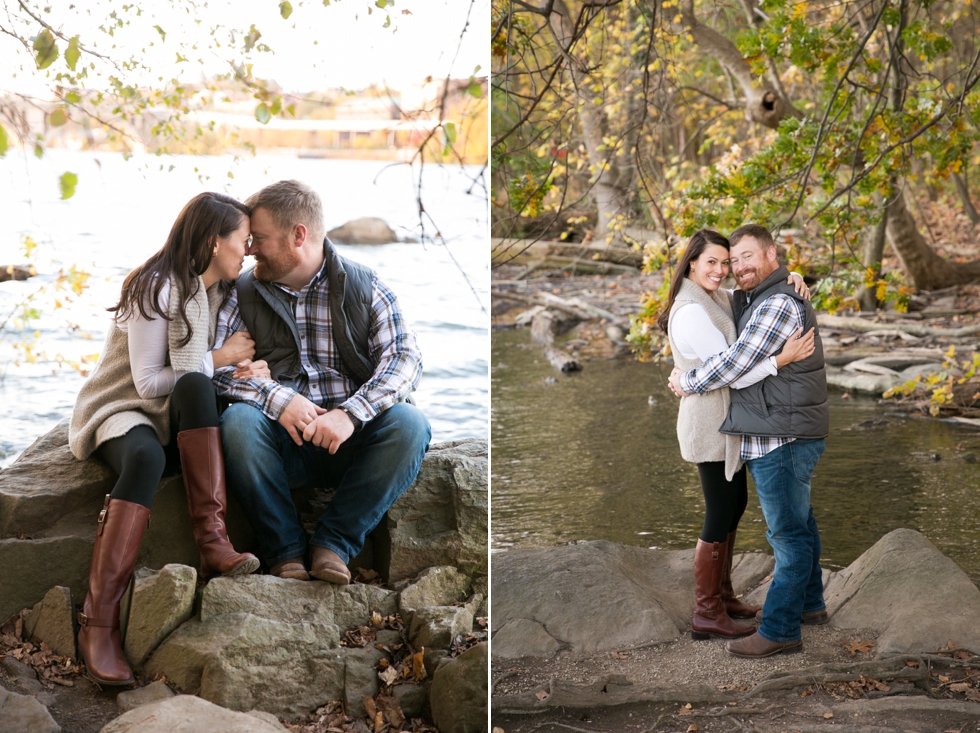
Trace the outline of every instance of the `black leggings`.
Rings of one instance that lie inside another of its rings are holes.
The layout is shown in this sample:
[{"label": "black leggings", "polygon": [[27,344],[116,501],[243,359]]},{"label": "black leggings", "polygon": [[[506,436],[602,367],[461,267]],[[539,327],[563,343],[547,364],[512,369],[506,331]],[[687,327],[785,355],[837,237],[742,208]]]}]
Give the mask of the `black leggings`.
[{"label": "black leggings", "polygon": [[96,455],[108,464],[120,476],[109,496],[150,507],[157,488],[164,473],[178,473],[180,466],[176,436],[179,431],[219,426],[215,392],[211,380],[204,374],[195,372],[184,375],[176,383],[170,402],[170,441],[166,447],[162,446],[154,429],[146,425],[139,425],[122,436],[105,442],[95,451]]},{"label": "black leggings", "polygon": [[697,463],[706,506],[706,513],[700,537],[702,541],[710,543],[727,541],[728,534],[736,530],[747,505],[747,486],[746,467],[744,466],[735,474],[730,482],[725,479],[725,462],[718,462]]}]

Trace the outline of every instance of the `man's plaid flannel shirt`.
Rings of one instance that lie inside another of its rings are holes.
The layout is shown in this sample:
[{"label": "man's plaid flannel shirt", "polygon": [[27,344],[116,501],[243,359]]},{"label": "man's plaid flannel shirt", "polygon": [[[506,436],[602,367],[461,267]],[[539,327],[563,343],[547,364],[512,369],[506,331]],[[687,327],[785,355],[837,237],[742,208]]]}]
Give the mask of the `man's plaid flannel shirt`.
[{"label": "man's plaid flannel shirt", "polygon": [[[274,284],[290,296],[302,347],[301,352],[302,371],[296,381],[297,392],[324,409],[347,407],[362,423],[366,423],[408,395],[418,384],[422,370],[422,361],[414,333],[407,328],[394,294],[375,276],[372,281],[372,319],[369,334],[370,361],[376,365],[372,377],[360,387],[342,372],[340,355],[332,337],[332,322],[328,297],[328,280],[324,265],[311,282],[298,292],[279,284]],[[259,409],[270,419],[277,420],[296,392],[270,379],[235,380],[231,377],[236,367],[228,366],[215,371],[213,379],[218,393],[233,400],[248,403]],[[239,307],[235,290],[219,314],[214,348],[219,348],[231,334],[246,329]]]},{"label": "man's plaid flannel shirt", "polygon": [[[804,306],[792,297],[782,294],[776,294],[768,298],[755,310],[746,326],[736,341],[726,351],[711,357],[702,365],[680,376],[680,385],[685,392],[698,394],[729,385],[764,359],[775,354],[785,342],[803,327],[805,316]],[[794,439],[743,435],[741,439],[741,456],[745,461],[761,457]]]}]

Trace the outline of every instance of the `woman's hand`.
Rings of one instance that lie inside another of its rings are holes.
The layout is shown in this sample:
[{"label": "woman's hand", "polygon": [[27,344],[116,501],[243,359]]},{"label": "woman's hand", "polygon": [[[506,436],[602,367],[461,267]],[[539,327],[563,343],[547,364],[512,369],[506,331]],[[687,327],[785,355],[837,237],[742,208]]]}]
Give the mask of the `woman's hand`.
[{"label": "woman's hand", "polygon": [[221,347],[212,351],[213,367],[217,369],[251,359],[255,353],[255,343],[247,331],[239,331],[230,336]]},{"label": "woman's hand", "polygon": [[795,288],[796,292],[807,300],[811,300],[810,291],[803,278],[799,273],[791,272],[789,277],[787,283]]},{"label": "woman's hand", "polygon": [[233,374],[233,378],[239,380],[245,380],[253,378],[262,379],[271,379],[271,372],[265,360],[253,361],[246,359],[236,365],[237,368]]},{"label": "woman's hand", "polygon": [[779,369],[783,368],[787,364],[800,361],[812,355],[815,349],[815,329],[813,327],[803,336],[803,330],[799,329],[785,344],[780,354],[776,356],[776,365]]}]

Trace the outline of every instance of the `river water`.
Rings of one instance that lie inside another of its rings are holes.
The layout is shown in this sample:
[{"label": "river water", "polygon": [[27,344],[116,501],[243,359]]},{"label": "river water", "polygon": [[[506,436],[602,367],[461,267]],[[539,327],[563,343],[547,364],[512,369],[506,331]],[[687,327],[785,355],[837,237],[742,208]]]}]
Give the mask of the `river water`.
[{"label": "river water", "polygon": [[[681,460],[675,433],[677,401],[665,385],[671,367],[628,360],[593,360],[578,374],[558,375],[524,331],[494,332],[491,355],[492,412],[491,416],[493,509],[492,551],[553,546],[575,540],[608,540],[630,545],[679,550],[696,544],[705,507],[695,467]],[[835,570],[846,566],[888,532],[901,526],[918,530],[969,574],[974,583],[980,582],[980,435],[975,429],[933,420],[898,418],[870,397],[843,400],[840,392],[831,392],[831,433],[812,480],[812,502],[823,540],[822,565]],[[749,505],[739,529],[738,550],[771,549],[765,539],[765,526],[751,479]],[[888,421],[886,425],[867,425],[874,420]]]},{"label": "river water", "polygon": [[[171,158],[136,156],[127,161],[119,154],[49,150],[41,160],[11,149],[0,163],[0,265],[25,263],[21,242],[25,234],[39,243],[34,256],[39,276],[24,281],[0,283],[0,323],[32,294],[40,317],[24,331],[13,330],[11,321],[0,333],[0,467],[9,464],[26,446],[69,414],[84,378],[78,370],[57,362],[99,353],[109,321],[105,308],[115,303],[124,276],[161,246],[177,213],[193,195],[209,189],[242,198],[276,180],[294,178],[310,184],[323,198],[328,229],[360,216],[380,216],[397,231],[418,236],[417,168],[369,161],[312,160],[270,156],[250,158],[179,156]],[[375,269],[398,296],[406,318],[416,332],[424,359],[424,375],[415,399],[432,423],[434,441],[486,436],[488,415],[488,292],[487,203],[481,187],[471,181],[480,171],[470,168],[426,166],[422,177],[427,233],[437,227],[447,244],[395,244],[373,247],[339,247],[343,254]],[[74,265],[89,273],[88,287],[76,298],[50,290],[58,272]],[[79,182],[75,196],[62,202],[57,179],[66,170],[76,173]],[[40,359],[28,364],[14,343],[32,340]]]}]

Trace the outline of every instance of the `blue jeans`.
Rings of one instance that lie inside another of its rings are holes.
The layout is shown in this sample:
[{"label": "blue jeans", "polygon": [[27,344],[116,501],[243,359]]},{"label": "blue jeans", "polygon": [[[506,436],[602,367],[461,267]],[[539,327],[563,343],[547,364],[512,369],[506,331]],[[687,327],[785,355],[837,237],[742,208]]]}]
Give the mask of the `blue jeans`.
[{"label": "blue jeans", "polygon": [[764,604],[762,622],[757,632],[763,637],[774,642],[798,641],[801,637],[801,614],[824,610],[822,573],[819,562],[821,549],[819,533],[810,502],[810,476],[825,447],[825,440],[796,440],[782,446],[762,457],[748,461],[749,470],[755,482],[763,513],[768,526],[767,538],[774,551],[775,563],[772,583]]},{"label": "blue jeans", "polygon": [[377,526],[384,514],[416,478],[431,437],[429,423],[419,409],[407,403],[399,403],[386,410],[345,441],[334,455],[309,443],[297,446],[282,425],[267,418],[260,410],[244,403],[232,404],[220,418],[229,492],[236,497],[255,533],[263,559],[270,566],[291,558],[304,557],[308,541],[290,492],[295,489],[335,486],[337,491],[325,512],[320,516],[310,544],[335,551],[346,563],[361,551],[367,534]]}]

